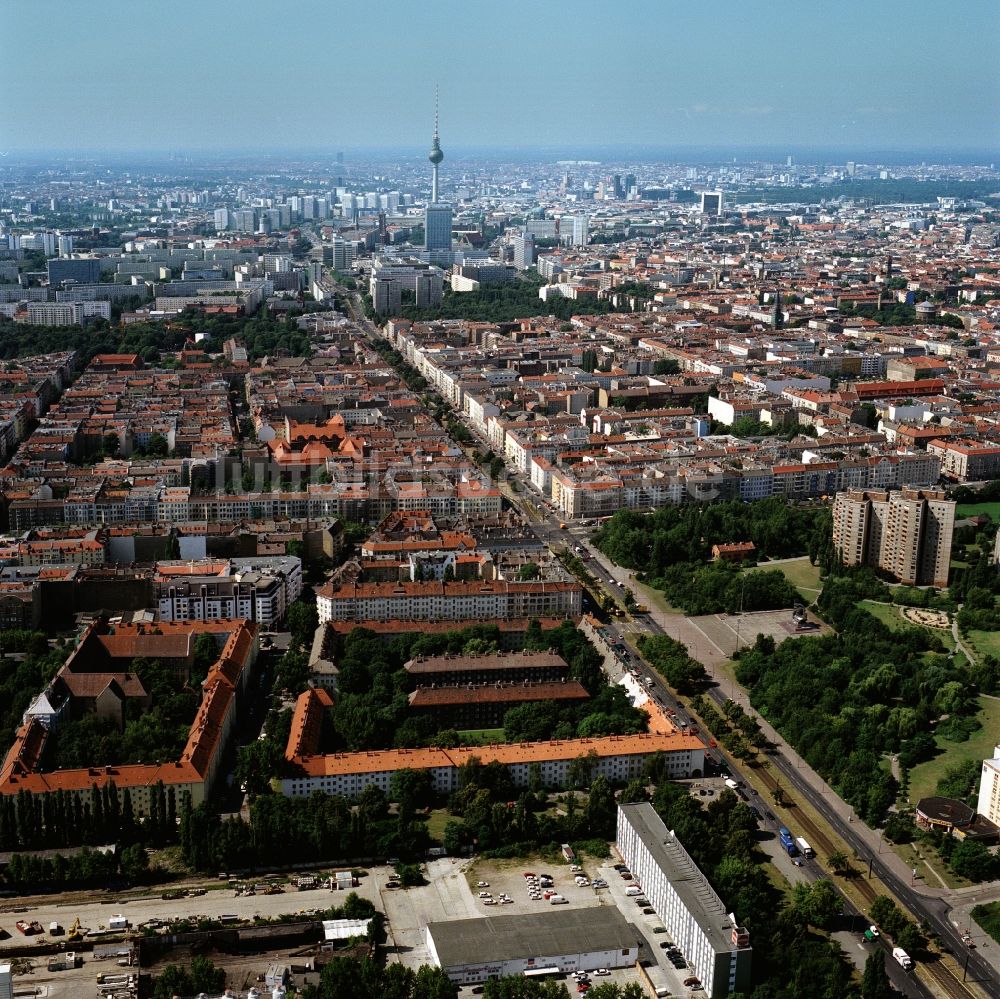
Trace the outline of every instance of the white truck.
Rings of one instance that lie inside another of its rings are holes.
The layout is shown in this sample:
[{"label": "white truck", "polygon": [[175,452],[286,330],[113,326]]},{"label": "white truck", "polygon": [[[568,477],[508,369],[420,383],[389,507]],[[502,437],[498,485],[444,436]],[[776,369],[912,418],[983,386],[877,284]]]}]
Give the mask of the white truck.
[{"label": "white truck", "polygon": [[128,928],[129,924],[128,919],[123,915],[117,914],[111,916],[108,923],[109,929],[113,931],[124,930]]},{"label": "white truck", "polygon": [[806,858],[812,858],[815,856],[815,852],[808,842],[802,837],[797,837],[795,842],[802,856]]},{"label": "white truck", "polygon": [[894,947],[892,953],[893,959],[906,971],[912,970],[913,966],[913,962],[905,950],[899,947]]}]

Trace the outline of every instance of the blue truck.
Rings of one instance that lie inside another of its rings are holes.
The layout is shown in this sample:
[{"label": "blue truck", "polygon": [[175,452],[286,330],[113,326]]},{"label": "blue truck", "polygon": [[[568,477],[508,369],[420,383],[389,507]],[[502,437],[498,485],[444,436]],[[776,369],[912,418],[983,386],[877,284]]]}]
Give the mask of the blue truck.
[{"label": "blue truck", "polygon": [[782,826],[779,830],[779,838],[782,846],[790,856],[796,856],[799,851],[795,839],[787,828]]}]

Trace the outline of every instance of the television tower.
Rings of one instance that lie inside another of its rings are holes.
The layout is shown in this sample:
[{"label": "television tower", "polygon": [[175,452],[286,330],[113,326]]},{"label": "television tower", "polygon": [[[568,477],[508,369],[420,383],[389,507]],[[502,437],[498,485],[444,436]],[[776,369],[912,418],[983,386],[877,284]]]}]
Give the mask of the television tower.
[{"label": "television tower", "polygon": [[432,188],[431,203],[437,203],[439,196],[438,167],[444,158],[444,154],[440,146],[439,135],[439,110],[438,91],[436,87],[435,94],[434,132],[431,150],[427,157],[432,165]]}]

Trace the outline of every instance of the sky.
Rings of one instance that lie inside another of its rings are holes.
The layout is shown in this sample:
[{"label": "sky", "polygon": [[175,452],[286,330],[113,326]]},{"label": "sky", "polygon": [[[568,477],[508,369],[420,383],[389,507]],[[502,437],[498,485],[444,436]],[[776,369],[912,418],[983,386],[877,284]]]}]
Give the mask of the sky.
[{"label": "sky", "polygon": [[761,148],[866,150],[989,151],[1000,149],[1000,2],[993,0],[843,0],[832,4],[815,0],[601,0],[422,0],[0,0],[0,59],[4,89],[0,102],[0,151],[136,151],[402,149],[430,147],[435,86],[440,86],[442,146],[446,152],[557,150],[565,156],[595,148]]}]

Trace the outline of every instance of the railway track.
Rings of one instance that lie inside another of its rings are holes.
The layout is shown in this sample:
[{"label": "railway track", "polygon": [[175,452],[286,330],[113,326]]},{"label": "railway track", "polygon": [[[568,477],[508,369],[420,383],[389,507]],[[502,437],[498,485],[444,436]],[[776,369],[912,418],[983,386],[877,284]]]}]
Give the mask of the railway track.
[{"label": "railway track", "polygon": [[[753,767],[752,772],[771,796],[775,798],[779,788],[789,807],[795,810],[795,824],[797,829],[801,829],[819,856],[828,857],[841,850],[820,823],[790,799],[788,790],[781,786],[781,780],[769,768]],[[916,973],[933,992],[944,999],[981,999],[981,993],[968,984],[961,981],[953,969],[941,959],[919,962]],[[861,898],[866,910],[881,893],[876,883],[862,876],[851,880],[851,887]],[[891,897],[893,893],[886,887],[883,892]]]}]

